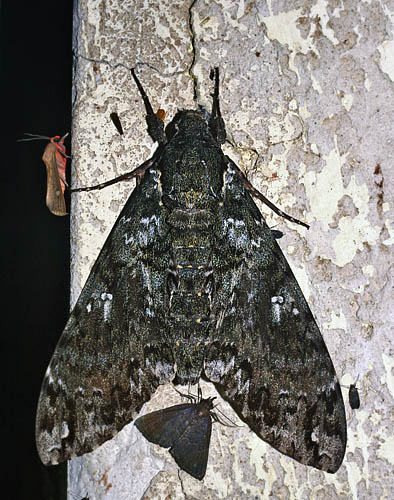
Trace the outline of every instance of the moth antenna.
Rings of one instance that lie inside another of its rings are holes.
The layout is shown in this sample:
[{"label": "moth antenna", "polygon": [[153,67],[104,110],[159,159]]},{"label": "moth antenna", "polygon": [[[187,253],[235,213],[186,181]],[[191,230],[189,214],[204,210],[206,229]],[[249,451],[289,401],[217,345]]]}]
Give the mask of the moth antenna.
[{"label": "moth antenna", "polygon": [[193,402],[194,404],[196,401],[196,397],[193,395],[189,393],[187,394],[185,394],[180,391],[173,385],[172,384],[173,389],[182,397],[188,399],[188,400]]},{"label": "moth antenna", "polygon": [[164,130],[164,124],[162,120],[155,114],[151,105],[149,99],[140,82],[134,71],[134,67],[130,71],[139,91],[144,102],[145,107],[146,111],[146,119],[148,127],[148,132],[152,139],[162,144],[166,143],[167,141]]},{"label": "moth antenna", "polygon": [[[360,374],[358,374],[358,375],[354,383],[355,384],[350,384],[355,387],[357,384]],[[350,389],[350,386],[345,385],[341,384],[340,383],[341,387],[343,387],[349,389]]]},{"label": "moth antenna", "polygon": [[209,120],[209,127],[213,135],[219,144],[223,144],[226,139],[226,134],[224,122],[221,115],[219,100],[219,68],[215,66],[215,68],[211,70],[210,77],[212,79],[214,79],[214,91],[212,95],[213,99],[211,116]]},{"label": "moth antenna", "polygon": [[25,133],[23,134],[31,137],[30,138],[26,138],[18,139],[17,142],[29,141],[38,140],[50,140],[52,139],[48,136],[41,135],[37,134]]}]

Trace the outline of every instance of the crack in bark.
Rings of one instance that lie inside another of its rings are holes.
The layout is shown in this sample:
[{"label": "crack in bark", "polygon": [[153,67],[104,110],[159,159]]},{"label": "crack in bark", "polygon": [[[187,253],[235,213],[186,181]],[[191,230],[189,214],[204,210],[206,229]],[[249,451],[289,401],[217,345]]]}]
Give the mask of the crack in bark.
[{"label": "crack in bark", "polygon": [[181,71],[176,71],[169,73],[164,73],[162,72],[154,66],[148,63],[141,61],[136,63],[130,67],[125,64],[120,62],[116,63],[103,59],[96,59],[88,57],[78,53],[74,53],[74,58],[78,59],[79,58],[97,64],[104,64],[108,66],[113,70],[118,69],[116,68],[121,67],[129,71],[134,68],[142,66],[145,66],[151,69],[157,73],[161,76],[165,78],[169,78],[177,75],[181,75],[185,72]]}]

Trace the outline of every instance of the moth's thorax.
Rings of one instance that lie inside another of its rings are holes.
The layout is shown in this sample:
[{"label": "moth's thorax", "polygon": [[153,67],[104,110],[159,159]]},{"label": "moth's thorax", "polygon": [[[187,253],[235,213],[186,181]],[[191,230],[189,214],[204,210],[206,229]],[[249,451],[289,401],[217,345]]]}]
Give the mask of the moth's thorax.
[{"label": "moth's thorax", "polygon": [[177,142],[171,144],[163,157],[163,163],[167,167],[161,171],[161,183],[164,205],[168,208],[201,209],[205,209],[212,205],[212,202],[217,201],[223,186],[222,153],[220,147],[215,143],[201,145],[200,141],[195,139],[186,147],[179,148]]},{"label": "moth's thorax", "polygon": [[166,130],[167,135],[170,140],[181,140],[186,137],[213,138],[209,129],[209,121],[210,115],[206,111],[186,110],[182,110],[177,113],[172,121],[169,125]]}]

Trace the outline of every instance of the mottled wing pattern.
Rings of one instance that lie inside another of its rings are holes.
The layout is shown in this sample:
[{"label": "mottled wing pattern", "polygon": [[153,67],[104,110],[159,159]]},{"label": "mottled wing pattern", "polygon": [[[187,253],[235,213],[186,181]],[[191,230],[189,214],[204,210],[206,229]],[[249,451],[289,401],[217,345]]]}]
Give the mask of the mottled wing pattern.
[{"label": "mottled wing pattern", "polygon": [[197,403],[189,403],[177,405],[153,412],[137,419],[135,424],[146,439],[165,448],[170,448],[170,452],[179,467],[197,479],[201,479],[205,476],[208,458],[212,424],[212,418],[210,412],[212,405],[211,399],[204,399]]},{"label": "mottled wing pattern", "polygon": [[205,373],[209,380],[215,382],[218,390],[257,435],[281,452],[304,464],[333,473],[338,469],[342,461],[346,445],[346,421],[342,395],[331,359],[315,321],[297,282],[271,231],[265,223],[252,199],[245,191],[240,180],[229,164],[224,177],[222,223],[216,247],[216,295],[214,311],[217,318],[216,331],[212,333],[212,345],[206,356]]},{"label": "mottled wing pattern", "polygon": [[54,464],[91,451],[116,434],[132,419],[160,383],[164,383],[173,377],[173,359],[163,331],[165,311],[166,270],[169,264],[169,252],[166,240],[167,228],[160,203],[159,174],[152,168],[131,195],[101,251],[60,339],[43,382],[36,418],[36,438],[39,454],[44,464]]}]

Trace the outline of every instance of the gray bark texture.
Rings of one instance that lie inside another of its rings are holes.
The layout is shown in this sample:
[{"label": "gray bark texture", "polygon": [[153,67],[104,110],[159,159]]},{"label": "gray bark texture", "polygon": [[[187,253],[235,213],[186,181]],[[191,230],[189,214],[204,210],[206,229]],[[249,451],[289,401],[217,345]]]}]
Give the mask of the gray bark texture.
[{"label": "gray bark texture", "polygon": [[[343,465],[334,476],[302,465],[274,450],[238,420],[228,404],[220,401],[220,409],[241,427],[214,424],[207,473],[201,482],[180,471],[167,451],[147,442],[131,423],[114,438],[94,452],[69,462],[69,499],[87,497],[92,500],[170,499],[392,499],[394,488],[394,438],[393,434],[394,362],[393,354],[394,214],[393,150],[394,146],[394,1],[308,0],[283,1],[177,0],[79,0],[75,6],[75,57],[73,121],[73,187],[93,185],[134,169],[151,155],[153,144],[146,131],[145,111],[129,70],[134,66],[154,108],[165,109],[167,124],[179,108],[211,107],[209,69],[220,66],[221,110],[228,130],[225,151],[268,198],[286,212],[310,224],[310,230],[288,223],[262,206],[268,224],[282,230],[285,236],[279,241],[318,322],[342,384],[349,386],[359,374],[360,410],[351,410],[347,401],[347,389],[343,389],[348,421],[348,445]],[[73,305],[104,241],[135,183],[129,180],[100,191],[72,195],[72,301]],[[181,401],[170,385],[161,387],[143,410],[143,414]],[[125,134],[120,136],[108,117],[114,110],[120,116]],[[204,397],[217,395],[212,385],[203,384]]]}]

